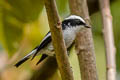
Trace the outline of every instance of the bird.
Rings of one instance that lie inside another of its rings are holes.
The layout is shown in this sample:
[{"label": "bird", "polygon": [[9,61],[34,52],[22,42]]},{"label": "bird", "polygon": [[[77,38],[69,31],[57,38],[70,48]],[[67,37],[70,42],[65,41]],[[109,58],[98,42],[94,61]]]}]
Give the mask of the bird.
[{"label": "bird", "polygon": [[[75,15],[70,15],[61,22],[63,36],[64,42],[65,40],[65,45],[68,51],[68,47],[69,49],[74,42],[76,37],[76,36],[82,29],[86,28],[90,28],[92,27],[88,26],[84,19],[82,17]],[[40,54],[42,55],[40,59],[37,63],[37,65],[47,57],[50,56],[55,56],[55,53],[54,48],[52,44],[51,32],[49,31],[45,36],[39,45],[37,46],[28,54],[16,63],[15,66],[18,67],[26,61],[32,57],[33,60],[35,56],[39,54]]]}]

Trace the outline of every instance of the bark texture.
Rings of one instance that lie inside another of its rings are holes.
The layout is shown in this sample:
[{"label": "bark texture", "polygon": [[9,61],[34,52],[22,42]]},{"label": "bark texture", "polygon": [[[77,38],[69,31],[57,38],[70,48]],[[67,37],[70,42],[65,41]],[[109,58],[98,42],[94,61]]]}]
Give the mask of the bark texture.
[{"label": "bark texture", "polygon": [[115,53],[116,53],[115,49],[114,40],[112,26],[112,16],[110,10],[109,0],[99,0],[100,9],[102,17],[103,27],[103,34],[105,46],[106,52],[106,67],[107,71],[106,69],[107,73],[106,71],[107,78],[106,76],[107,80],[116,80],[116,68]]},{"label": "bark texture", "polygon": [[52,36],[52,40],[56,55],[56,58],[61,75],[62,79],[63,80],[71,80],[75,79],[73,77],[73,73],[71,68],[70,65],[68,58],[67,52],[64,41],[62,33],[62,29],[60,20],[58,14],[56,7],[56,5],[55,0],[45,0],[45,6],[47,13],[49,23],[50,29]]},{"label": "bark texture", "polygon": [[[76,38],[76,42],[75,47],[76,45],[76,50],[78,57],[80,67],[81,75],[82,80],[98,80],[97,72],[96,67],[96,61],[95,57],[94,48],[93,42],[91,29],[85,29],[79,32],[81,33],[78,34]],[[88,10],[87,4],[86,0],[69,0],[69,5],[70,3],[69,7],[70,5],[71,14],[75,14],[83,17],[86,21],[89,26],[90,26],[90,20]]]}]

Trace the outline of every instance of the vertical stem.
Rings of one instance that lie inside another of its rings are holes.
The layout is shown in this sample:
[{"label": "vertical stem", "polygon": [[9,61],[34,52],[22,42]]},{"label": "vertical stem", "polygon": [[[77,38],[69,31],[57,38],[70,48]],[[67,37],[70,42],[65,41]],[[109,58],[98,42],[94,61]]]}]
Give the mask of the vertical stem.
[{"label": "vertical stem", "polygon": [[106,51],[106,67],[107,71],[106,69],[107,73],[106,71],[107,79],[108,80],[116,80],[116,68],[115,53],[116,53],[115,49],[114,40],[112,26],[112,18],[110,10],[109,1],[110,0],[99,0],[100,9],[102,17],[103,27],[103,34],[104,40]]},{"label": "vertical stem", "polygon": [[[80,32],[77,36],[76,39],[76,45],[75,43],[76,47],[76,50],[78,57],[80,67],[81,75],[82,80],[98,80],[97,72],[96,67],[96,61],[95,57],[94,48],[92,36],[92,33],[90,29],[85,29],[81,31]],[[86,21],[89,26],[90,26],[90,20],[88,10],[87,4],[86,0],[69,0],[69,5],[70,3],[69,7],[70,5],[71,14],[75,14],[83,17]]]},{"label": "vertical stem", "polygon": [[55,0],[45,0],[45,6],[47,13],[49,23],[50,29],[52,36],[52,40],[56,55],[56,57],[59,69],[61,74],[62,80],[71,80],[75,79],[73,77],[73,75],[70,65],[68,58],[66,49],[62,33],[61,25],[60,21],[56,7],[56,5]]}]

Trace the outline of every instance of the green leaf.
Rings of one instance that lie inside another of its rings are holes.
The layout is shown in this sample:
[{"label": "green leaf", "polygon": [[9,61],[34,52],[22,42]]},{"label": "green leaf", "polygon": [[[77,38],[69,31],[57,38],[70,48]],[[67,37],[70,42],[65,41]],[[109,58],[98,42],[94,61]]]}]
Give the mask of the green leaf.
[{"label": "green leaf", "polygon": [[7,2],[8,2],[10,7],[9,12],[18,19],[22,22],[30,22],[34,20],[38,19],[38,17],[43,8],[43,0],[18,0],[10,1],[12,0],[7,0]]},{"label": "green leaf", "polygon": [[4,48],[6,49],[8,53],[10,53],[11,56],[19,47],[20,41],[22,38],[22,34],[23,30],[21,26],[22,26],[20,22],[15,19],[14,17],[9,14],[4,10],[2,8],[0,15],[0,39]]}]

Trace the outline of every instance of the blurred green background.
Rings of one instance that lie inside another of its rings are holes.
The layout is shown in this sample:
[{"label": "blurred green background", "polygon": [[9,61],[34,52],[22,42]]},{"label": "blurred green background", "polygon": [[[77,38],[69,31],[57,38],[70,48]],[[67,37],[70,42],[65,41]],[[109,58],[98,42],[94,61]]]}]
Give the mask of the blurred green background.
[{"label": "blurred green background", "polygon": [[[37,58],[38,60],[40,56],[35,59],[36,60],[26,62],[26,63],[19,68],[18,69],[13,66],[16,62],[26,54],[32,50],[36,45],[38,45],[44,36],[49,30],[48,21],[47,22],[47,17],[43,3],[43,0],[13,0],[15,1],[9,0],[0,0],[0,80],[29,80],[33,74],[33,71],[35,71],[36,65],[35,65]],[[106,73],[105,64],[105,51],[103,38],[102,33],[102,25],[100,12],[97,12],[93,14],[92,13],[91,17],[93,28],[92,27],[94,41],[96,57],[97,67],[98,72],[99,80],[105,80]],[[120,54],[120,7],[120,0],[115,0],[115,1],[111,3],[111,12],[113,16],[113,24],[114,36],[117,54],[116,52],[117,75],[117,79],[120,80]],[[68,0],[56,0],[58,9],[61,19],[62,20],[67,16],[70,14],[68,3]],[[79,67],[78,61],[77,61],[75,52],[73,47],[71,50],[72,55],[71,53],[70,59],[71,65],[72,65],[75,78],[75,80],[80,80],[80,76]],[[56,75],[54,75],[53,77],[48,80],[59,80],[61,79],[56,79]],[[60,72],[56,72],[57,75]]]}]

